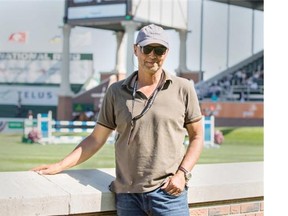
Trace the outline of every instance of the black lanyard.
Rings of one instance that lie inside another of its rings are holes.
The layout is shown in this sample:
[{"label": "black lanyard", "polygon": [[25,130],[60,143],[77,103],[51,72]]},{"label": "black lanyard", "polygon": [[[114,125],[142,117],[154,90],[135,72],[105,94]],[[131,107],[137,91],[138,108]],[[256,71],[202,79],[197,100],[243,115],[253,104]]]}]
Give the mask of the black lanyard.
[{"label": "black lanyard", "polygon": [[[132,118],[131,123],[132,127],[134,126],[134,122],[142,117],[151,107],[154,102],[156,97],[158,93],[162,88],[164,83],[164,75],[162,72],[161,76],[160,81],[157,87],[154,91],[152,95],[148,100],[144,108],[140,114]],[[138,79],[138,75],[136,75],[136,77],[133,88],[133,92],[132,97],[133,95],[132,108],[132,116],[133,114],[134,106],[136,95]]]}]

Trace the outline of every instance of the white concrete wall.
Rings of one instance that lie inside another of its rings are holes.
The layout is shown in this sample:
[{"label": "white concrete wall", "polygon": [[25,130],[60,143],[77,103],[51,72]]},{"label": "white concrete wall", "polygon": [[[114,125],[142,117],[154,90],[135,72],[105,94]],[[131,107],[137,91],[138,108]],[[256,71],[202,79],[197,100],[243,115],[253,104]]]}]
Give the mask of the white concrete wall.
[{"label": "white concrete wall", "polygon": [[[115,169],[97,169],[93,170],[72,170],[66,171],[60,174],[48,176],[42,176],[34,172],[29,171],[25,172],[0,172],[0,215],[10,216],[43,215],[64,215],[81,213],[110,211],[115,210],[113,193],[109,191],[108,187],[115,175]],[[196,203],[256,197],[260,197],[264,196],[263,180],[263,162],[253,162],[249,163],[238,163],[218,164],[196,165],[192,173],[193,175],[189,189],[189,203]]]}]

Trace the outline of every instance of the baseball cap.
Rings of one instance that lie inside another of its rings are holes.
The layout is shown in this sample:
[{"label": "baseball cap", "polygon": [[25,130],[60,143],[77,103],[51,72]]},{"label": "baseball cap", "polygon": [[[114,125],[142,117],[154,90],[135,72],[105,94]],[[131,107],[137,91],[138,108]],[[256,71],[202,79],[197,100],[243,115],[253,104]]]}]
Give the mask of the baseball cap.
[{"label": "baseball cap", "polygon": [[142,28],[140,30],[137,36],[136,40],[136,44],[138,44],[141,46],[145,46],[149,44],[155,43],[160,44],[166,47],[167,48],[169,48],[168,38],[163,28],[154,24],[150,24],[150,25],[145,26]]}]

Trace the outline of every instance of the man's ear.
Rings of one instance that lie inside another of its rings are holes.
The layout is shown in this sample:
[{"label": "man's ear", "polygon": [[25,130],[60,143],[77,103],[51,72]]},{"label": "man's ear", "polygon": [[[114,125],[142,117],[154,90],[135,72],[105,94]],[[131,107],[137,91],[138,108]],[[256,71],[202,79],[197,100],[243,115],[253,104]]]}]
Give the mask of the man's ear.
[{"label": "man's ear", "polygon": [[137,56],[137,45],[134,45],[134,55]]}]

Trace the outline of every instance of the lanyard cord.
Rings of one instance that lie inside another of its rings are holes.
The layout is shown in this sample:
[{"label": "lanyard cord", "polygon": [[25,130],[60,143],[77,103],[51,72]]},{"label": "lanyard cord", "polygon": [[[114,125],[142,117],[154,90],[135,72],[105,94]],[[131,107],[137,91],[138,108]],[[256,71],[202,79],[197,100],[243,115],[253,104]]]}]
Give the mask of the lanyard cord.
[{"label": "lanyard cord", "polygon": [[[134,122],[142,117],[151,107],[154,102],[155,99],[158,92],[162,89],[163,85],[164,75],[162,72],[161,76],[160,83],[154,91],[152,95],[148,100],[148,104],[147,102],[144,108],[140,114],[132,118],[132,119],[131,123],[133,127],[133,124]],[[133,88],[133,92],[132,97],[133,95],[132,108],[132,115],[133,117],[134,106],[136,95],[138,80],[138,75],[136,75],[136,77]]]}]

